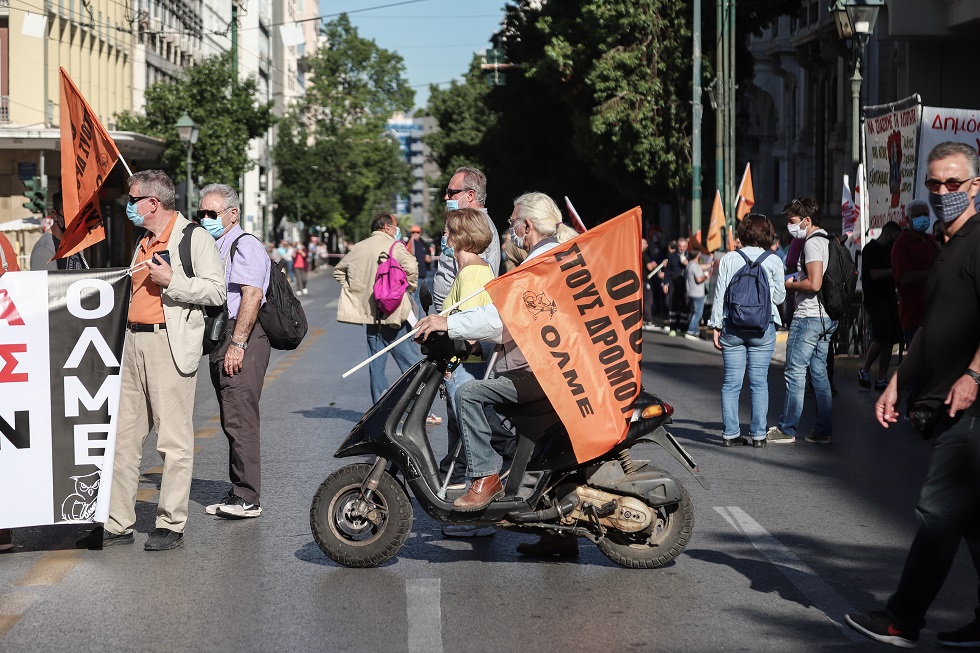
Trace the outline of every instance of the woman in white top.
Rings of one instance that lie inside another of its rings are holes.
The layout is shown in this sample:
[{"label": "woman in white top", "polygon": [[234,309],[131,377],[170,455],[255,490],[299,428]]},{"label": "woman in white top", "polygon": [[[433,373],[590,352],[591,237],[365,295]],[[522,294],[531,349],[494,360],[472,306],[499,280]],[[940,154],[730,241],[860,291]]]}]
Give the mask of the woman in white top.
[{"label": "woman in white top", "polygon": [[[778,306],[785,300],[784,274],[785,269],[781,259],[770,251],[775,232],[767,216],[752,213],[743,218],[737,229],[737,236],[742,246],[739,250],[727,253],[720,261],[714,301],[709,325],[713,330],[715,347],[722,351],[725,367],[725,374],[722,391],[723,445],[729,447],[741,441],[738,403],[744,376],[747,366],[751,398],[751,420],[748,428],[752,446],[761,447],[767,445],[768,371],[776,340],[776,326],[781,324]],[[765,330],[749,331],[732,326],[725,303],[726,292],[734,277],[748,264],[746,258],[753,262],[766,255],[761,264],[770,290],[770,320]]]}]

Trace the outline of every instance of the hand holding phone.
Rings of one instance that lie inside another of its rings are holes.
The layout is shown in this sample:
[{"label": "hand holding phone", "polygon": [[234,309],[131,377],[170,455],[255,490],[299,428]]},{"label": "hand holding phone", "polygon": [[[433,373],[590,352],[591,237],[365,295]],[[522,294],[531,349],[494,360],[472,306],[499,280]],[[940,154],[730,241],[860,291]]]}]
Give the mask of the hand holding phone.
[{"label": "hand holding phone", "polygon": [[158,265],[165,263],[169,266],[171,265],[170,260],[170,256],[169,251],[164,250],[162,251],[156,252],[153,254],[154,262]]}]

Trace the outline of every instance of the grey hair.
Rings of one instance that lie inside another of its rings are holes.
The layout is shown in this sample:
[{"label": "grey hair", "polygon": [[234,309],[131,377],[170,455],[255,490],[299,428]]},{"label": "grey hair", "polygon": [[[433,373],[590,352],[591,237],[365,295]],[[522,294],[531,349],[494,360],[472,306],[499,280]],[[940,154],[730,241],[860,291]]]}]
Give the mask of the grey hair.
[{"label": "grey hair", "polygon": [[538,192],[531,192],[521,195],[513,201],[519,219],[528,221],[534,226],[536,231],[546,238],[558,235],[558,228],[562,223],[562,215],[557,205],[548,195]]},{"label": "grey hair", "polygon": [[476,200],[481,206],[485,204],[487,193],[487,180],[485,174],[475,168],[463,166],[456,169],[453,176],[463,173],[463,186],[468,189],[472,189],[476,195]]},{"label": "grey hair", "polygon": [[928,164],[960,154],[966,158],[969,166],[971,176],[976,177],[980,174],[980,158],[976,149],[964,143],[947,141],[939,144],[933,148],[928,157]]},{"label": "grey hair", "polygon": [[914,199],[906,204],[904,211],[907,218],[913,217],[913,212],[917,210],[925,212],[925,215],[929,215],[930,209],[928,202],[924,199]]},{"label": "grey hair", "polygon": [[202,201],[209,195],[218,195],[223,199],[224,209],[234,208],[240,211],[240,197],[235,189],[225,184],[218,183],[215,183],[204,186],[200,191],[199,196]]},{"label": "grey hair", "polygon": [[128,181],[129,188],[138,183],[144,195],[157,198],[164,210],[174,210],[176,198],[174,184],[163,170],[145,170],[133,174]]}]

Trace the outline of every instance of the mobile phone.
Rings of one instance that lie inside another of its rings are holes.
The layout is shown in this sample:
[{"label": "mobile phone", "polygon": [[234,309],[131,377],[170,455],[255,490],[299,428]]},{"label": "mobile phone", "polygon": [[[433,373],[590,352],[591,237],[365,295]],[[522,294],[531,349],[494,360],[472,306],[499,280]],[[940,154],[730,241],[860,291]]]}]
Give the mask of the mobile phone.
[{"label": "mobile phone", "polygon": [[163,250],[164,251],[155,252],[153,255],[154,259],[154,263],[159,265],[161,261],[165,262],[169,267],[170,263],[170,256],[169,251]]}]

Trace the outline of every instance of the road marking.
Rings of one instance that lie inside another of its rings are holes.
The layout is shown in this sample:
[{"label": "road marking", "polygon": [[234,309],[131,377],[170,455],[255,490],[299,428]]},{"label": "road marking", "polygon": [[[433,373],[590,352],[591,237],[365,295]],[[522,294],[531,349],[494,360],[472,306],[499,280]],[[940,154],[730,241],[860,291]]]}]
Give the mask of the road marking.
[{"label": "road marking", "polygon": [[441,598],[440,579],[422,579],[406,580],[406,597],[408,632],[408,653],[442,653],[443,647],[441,632]]},{"label": "road marking", "polygon": [[19,621],[23,615],[0,615],[0,638],[4,637]]},{"label": "road marking", "polygon": [[857,634],[843,623],[843,615],[856,612],[853,606],[783,544],[740,508],[735,506],[713,508],[735,529],[745,535],[752,545],[810,600],[813,606],[822,612],[851,641],[865,641],[865,638]]},{"label": "road marking", "polygon": [[45,586],[54,585],[62,582],[67,575],[77,564],[80,560],[81,551],[75,550],[60,550],[44,553],[21,578],[16,581],[15,586]]}]

